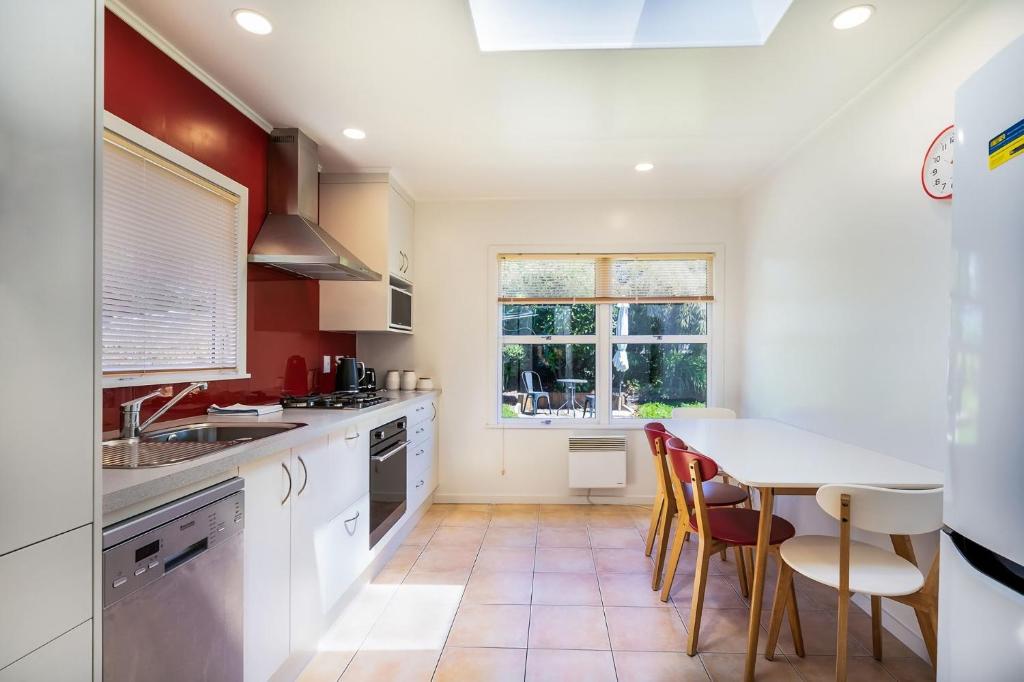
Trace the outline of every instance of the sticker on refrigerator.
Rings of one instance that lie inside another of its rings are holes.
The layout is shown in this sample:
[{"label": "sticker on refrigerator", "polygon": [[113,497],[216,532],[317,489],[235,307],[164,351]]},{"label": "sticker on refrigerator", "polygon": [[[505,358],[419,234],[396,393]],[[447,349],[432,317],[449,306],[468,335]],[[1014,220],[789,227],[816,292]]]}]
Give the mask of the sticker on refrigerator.
[{"label": "sticker on refrigerator", "polygon": [[1024,154],[1024,118],[989,141],[989,169],[993,170],[1010,160]]}]

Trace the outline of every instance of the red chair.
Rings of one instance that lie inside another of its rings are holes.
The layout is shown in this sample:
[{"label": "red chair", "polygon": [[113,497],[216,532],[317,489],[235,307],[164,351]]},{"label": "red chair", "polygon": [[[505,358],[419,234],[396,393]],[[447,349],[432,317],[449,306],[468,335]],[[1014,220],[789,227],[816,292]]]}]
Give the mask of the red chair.
[{"label": "red chair", "polygon": [[[709,560],[713,554],[729,547],[736,548],[738,557],[742,556],[741,548],[756,547],[760,513],[751,509],[734,507],[712,507],[704,493],[704,484],[720,472],[718,466],[710,457],[688,449],[679,438],[669,438],[665,444],[676,500],[685,498],[683,483],[688,480],[691,484],[693,513],[689,519],[689,529],[698,534],[698,554],[691,605],[687,653],[691,656],[696,655],[705,589],[707,582]],[[773,515],[770,530],[769,551],[781,565],[778,545],[795,536],[795,530],[791,523],[780,517]],[[799,656],[804,656],[804,651],[795,594],[791,587],[788,594],[787,608],[795,649]],[[668,569],[674,573],[682,548],[682,541],[677,533],[677,540],[673,547]],[[661,596],[664,601],[667,597],[667,588]]]},{"label": "red chair", "polygon": [[[690,483],[684,483],[682,503],[673,494],[672,481],[665,455],[665,441],[674,437],[660,422],[651,422],[644,427],[654,459],[658,485],[647,538],[646,555],[651,556],[654,550],[655,537],[660,536],[652,580],[652,590],[658,590],[661,586],[665,559],[668,550],[670,521],[678,514],[681,503],[687,511],[686,519],[692,507],[692,495]],[[741,503],[748,499],[748,493],[740,487],[707,480],[702,487],[708,506],[729,506]],[[747,596],[746,566],[742,559],[737,560],[737,571],[745,596]],[[685,542],[689,535],[689,527],[685,522],[676,525],[676,537],[678,542]],[[676,568],[674,563],[663,591],[662,600],[667,601]]]}]

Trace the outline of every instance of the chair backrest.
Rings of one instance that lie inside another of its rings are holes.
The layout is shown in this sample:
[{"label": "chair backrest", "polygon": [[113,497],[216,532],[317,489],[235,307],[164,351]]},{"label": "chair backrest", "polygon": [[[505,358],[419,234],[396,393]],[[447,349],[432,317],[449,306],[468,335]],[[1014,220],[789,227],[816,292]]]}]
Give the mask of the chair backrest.
[{"label": "chair backrest", "polygon": [[673,419],[735,419],[737,416],[735,411],[727,408],[712,407],[698,408],[684,408],[674,408],[671,414]]},{"label": "chair backrest", "polygon": [[662,423],[656,422],[650,422],[644,426],[644,432],[647,437],[652,455],[656,457],[662,456],[665,452],[664,441],[671,436]]},{"label": "chair backrest", "polygon": [[542,391],[543,388],[539,374],[535,371],[527,370],[520,373],[527,393],[537,391],[534,387],[534,379],[536,376],[536,382]]},{"label": "chair backrest", "polygon": [[665,441],[665,446],[670,465],[680,481],[687,483],[691,482],[690,469],[690,463],[695,460],[698,464],[698,471],[701,477],[701,482],[710,480],[718,474],[719,470],[717,463],[709,457],[701,453],[688,449],[682,440],[674,436]]},{"label": "chair backrest", "polygon": [[816,495],[817,502],[824,511],[836,519],[840,519],[841,505],[841,496],[845,494],[850,496],[850,525],[868,531],[893,535],[911,535],[931,532],[942,528],[942,488],[918,490],[895,489],[861,485],[831,484],[820,487]]}]

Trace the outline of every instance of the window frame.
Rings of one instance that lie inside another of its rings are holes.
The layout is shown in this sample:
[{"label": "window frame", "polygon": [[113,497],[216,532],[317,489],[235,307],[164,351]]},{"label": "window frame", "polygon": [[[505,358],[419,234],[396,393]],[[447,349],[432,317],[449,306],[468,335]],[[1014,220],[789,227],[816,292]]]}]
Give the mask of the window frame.
[{"label": "window frame", "polygon": [[[491,245],[488,255],[489,334],[494,342],[489,358],[490,368],[488,373],[491,408],[489,427],[519,429],[639,429],[652,420],[639,418],[613,418],[611,400],[612,350],[616,343],[636,344],[707,343],[707,407],[721,406],[725,371],[724,364],[725,248],[723,244],[661,244],[638,250],[635,246],[615,246],[595,245],[593,250],[604,252],[649,254],[668,253],[708,253],[713,255],[712,277],[714,301],[705,303],[708,307],[706,333],[702,335],[647,335],[613,336],[611,332],[611,303],[595,303],[596,335],[565,335],[507,336],[503,334],[502,317],[503,303],[497,301],[500,287],[500,255],[504,253],[573,254],[582,252],[579,246],[524,245]],[[597,418],[553,417],[549,419],[522,419],[502,417],[502,347],[509,343],[594,344],[596,361],[594,393],[598,396]]]},{"label": "window frame", "polygon": [[[144,372],[106,373],[101,370],[101,383],[103,388],[160,385],[198,381],[211,381],[245,379],[252,377],[247,371],[247,288],[249,197],[248,189],[243,185],[111,113],[104,110],[103,127],[154,154],[239,197],[235,225],[238,247],[236,263],[237,308],[236,321],[236,366],[230,369],[158,370]],[[102,138],[98,143],[101,159],[104,145]],[[100,343],[102,348],[102,330],[99,329]],[[99,183],[104,180],[100,172]],[[102,252],[101,241],[97,248]]]}]

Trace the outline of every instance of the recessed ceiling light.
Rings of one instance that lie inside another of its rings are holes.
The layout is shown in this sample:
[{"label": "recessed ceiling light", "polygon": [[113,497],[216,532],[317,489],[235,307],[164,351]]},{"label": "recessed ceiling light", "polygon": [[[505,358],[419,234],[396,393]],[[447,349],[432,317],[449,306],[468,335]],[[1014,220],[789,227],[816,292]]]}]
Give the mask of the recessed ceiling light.
[{"label": "recessed ceiling light", "polygon": [[859,26],[864,23],[872,16],[874,9],[873,5],[866,4],[852,7],[842,11],[833,18],[832,25],[839,30],[847,30]]},{"label": "recessed ceiling light", "polygon": [[263,15],[255,11],[247,9],[236,9],[233,13],[233,17],[238,25],[245,30],[251,33],[259,35],[265,35],[271,33],[273,28],[271,22]]},{"label": "recessed ceiling light", "polygon": [[361,140],[365,138],[367,134],[363,130],[355,128],[347,128],[342,131],[344,136],[354,140]]},{"label": "recessed ceiling light", "polygon": [[654,169],[654,164],[649,162],[642,162],[635,165],[635,170],[638,172],[648,172]]}]

